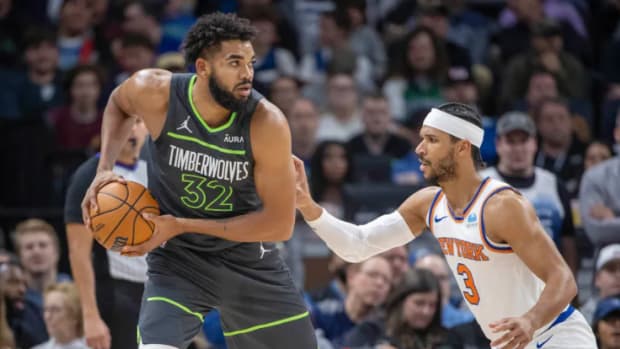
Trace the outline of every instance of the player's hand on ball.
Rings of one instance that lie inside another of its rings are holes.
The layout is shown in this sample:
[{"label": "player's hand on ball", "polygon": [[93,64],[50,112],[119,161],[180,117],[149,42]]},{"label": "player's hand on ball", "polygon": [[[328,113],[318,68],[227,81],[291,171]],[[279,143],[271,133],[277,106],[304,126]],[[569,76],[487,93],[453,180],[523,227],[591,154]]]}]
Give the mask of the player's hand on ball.
[{"label": "player's hand on ball", "polygon": [[90,317],[92,318],[84,317],[84,335],[87,344],[89,348],[96,349],[110,349],[111,345],[111,338],[109,330],[107,326],[104,322],[100,317]]},{"label": "player's hand on ball", "polygon": [[91,229],[90,214],[92,207],[92,212],[98,212],[99,208],[98,208],[96,196],[100,188],[111,182],[116,181],[123,183],[126,181],[120,176],[111,171],[107,170],[108,171],[102,171],[97,173],[86,193],[81,204],[82,214],[83,221],[88,228]]},{"label": "player's hand on ball", "polygon": [[121,254],[127,256],[141,256],[160,246],[170,239],[182,233],[182,227],[178,218],[171,215],[161,215],[161,216],[145,213],[141,215],[147,220],[153,223],[155,225],[151,238],[141,244],[130,246],[126,246],[122,249]]},{"label": "player's hand on ball", "polygon": [[501,337],[491,342],[491,347],[495,347],[503,349],[523,349],[532,341],[534,332],[535,330],[530,319],[524,316],[520,317],[507,318],[494,322],[489,325],[493,333],[505,332]]}]

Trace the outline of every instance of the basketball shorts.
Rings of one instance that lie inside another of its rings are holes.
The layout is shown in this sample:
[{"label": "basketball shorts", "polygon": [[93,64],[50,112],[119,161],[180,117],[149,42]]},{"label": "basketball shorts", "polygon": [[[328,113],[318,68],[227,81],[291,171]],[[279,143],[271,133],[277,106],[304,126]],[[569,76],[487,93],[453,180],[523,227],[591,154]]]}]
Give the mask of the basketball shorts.
[{"label": "basketball shorts", "polygon": [[587,322],[582,314],[570,305],[547,329],[535,336],[533,341],[528,344],[525,349],[596,349],[597,345],[594,335],[590,326]]},{"label": "basketball shorts", "polygon": [[228,349],[317,349],[316,340],[309,313],[299,291],[294,285],[289,271],[274,244],[245,243],[216,253],[210,253],[178,248],[159,248],[148,255],[149,271],[141,306],[138,328],[138,341],[144,344],[162,344],[184,349],[202,328],[204,315],[213,309],[219,309],[223,331]]}]

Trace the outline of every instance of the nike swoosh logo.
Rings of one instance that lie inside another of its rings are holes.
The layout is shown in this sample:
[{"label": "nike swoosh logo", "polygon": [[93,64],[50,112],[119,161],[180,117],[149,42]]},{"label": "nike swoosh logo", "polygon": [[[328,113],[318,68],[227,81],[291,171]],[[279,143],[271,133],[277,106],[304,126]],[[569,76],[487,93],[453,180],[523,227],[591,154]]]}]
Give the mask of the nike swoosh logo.
[{"label": "nike swoosh logo", "polygon": [[537,342],[536,344],[536,348],[539,349],[543,347],[553,336],[553,335],[551,336],[544,341],[542,342]]},{"label": "nike swoosh logo", "polygon": [[434,218],[434,222],[436,223],[440,222],[449,216],[445,216],[438,218],[436,215]]}]

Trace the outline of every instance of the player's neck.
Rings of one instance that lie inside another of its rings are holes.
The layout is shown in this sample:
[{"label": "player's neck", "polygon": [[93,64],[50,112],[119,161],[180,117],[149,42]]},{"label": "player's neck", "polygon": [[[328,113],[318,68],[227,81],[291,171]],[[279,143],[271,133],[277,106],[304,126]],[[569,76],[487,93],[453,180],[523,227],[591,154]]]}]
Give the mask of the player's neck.
[{"label": "player's neck", "polygon": [[226,122],[230,115],[231,111],[223,107],[214,99],[209,90],[208,81],[204,79],[198,78],[192,91],[192,96],[190,96],[201,118],[211,127],[216,127]]},{"label": "player's neck", "polygon": [[467,171],[467,175],[458,175],[454,178],[448,181],[440,183],[440,185],[447,199],[450,206],[455,212],[457,214],[462,214],[464,210],[474,196],[481,184],[482,180],[475,171]]}]

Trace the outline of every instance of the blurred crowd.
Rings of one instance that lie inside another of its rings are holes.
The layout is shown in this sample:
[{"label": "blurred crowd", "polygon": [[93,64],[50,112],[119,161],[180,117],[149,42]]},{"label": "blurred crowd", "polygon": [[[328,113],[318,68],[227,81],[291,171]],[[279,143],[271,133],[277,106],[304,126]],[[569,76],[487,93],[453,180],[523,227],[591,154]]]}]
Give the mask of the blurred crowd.
[{"label": "blurred crowd", "polygon": [[[580,292],[574,302],[591,322],[601,348],[620,348],[620,111],[620,0],[64,0],[0,0],[0,248],[0,348],[86,348],[79,297],[71,278],[62,212],[67,188],[76,168],[99,151],[102,111],[112,90],[139,69],[156,68],[192,73],[192,62],[184,62],[182,38],[198,16],[215,11],[232,12],[249,19],[259,32],[253,43],[256,56],[254,87],[282,109],[290,124],[294,153],[305,162],[314,198],[334,215],[359,224],[392,210],[415,189],[426,186],[414,150],[419,140],[418,131],[428,110],[445,102],[462,102],[476,107],[483,116],[485,139],[480,151],[487,166],[480,175],[498,178],[516,187],[532,202],[543,226],[575,274]],[[331,254],[299,218],[292,238],[280,247],[310,310],[322,348],[486,348],[490,347],[470,313],[441,254],[440,246],[426,233],[408,246],[394,249],[359,264],[348,264]],[[195,347],[225,348],[216,312],[205,316],[204,340],[196,340]]]}]

